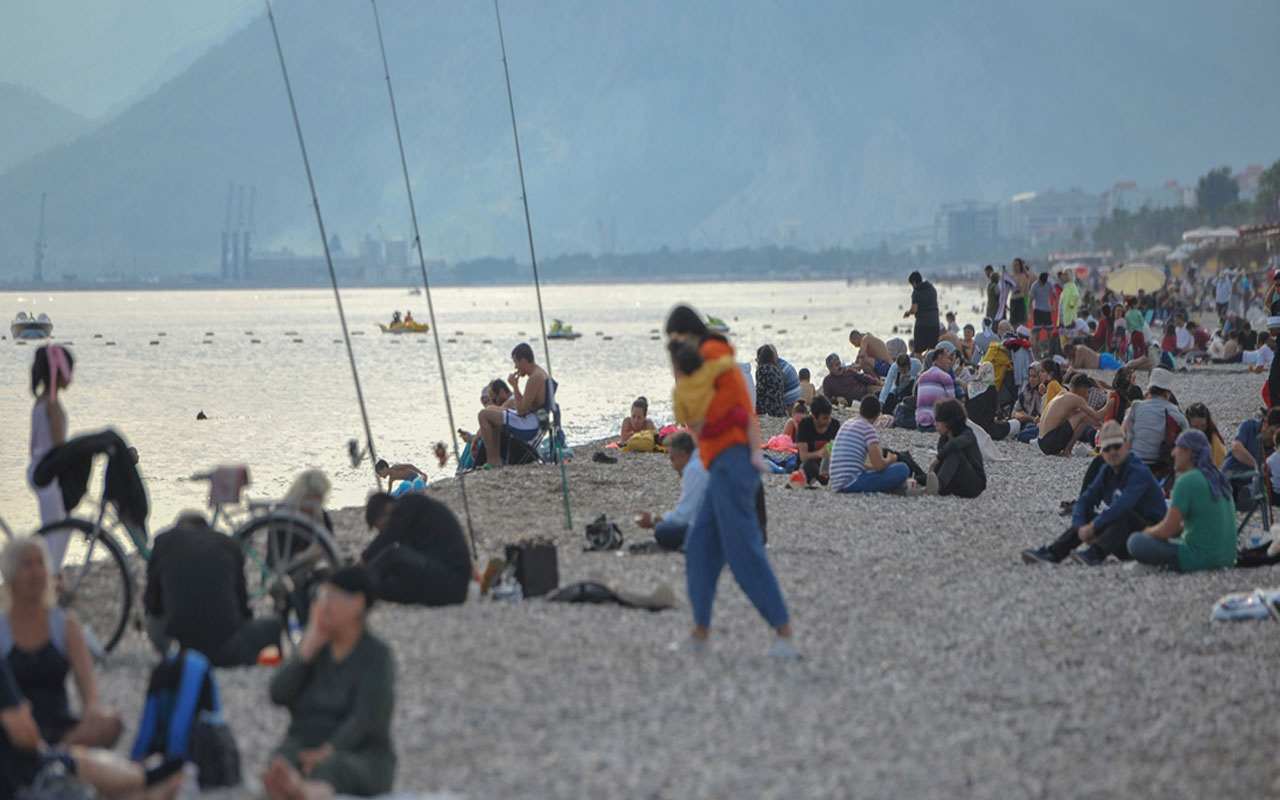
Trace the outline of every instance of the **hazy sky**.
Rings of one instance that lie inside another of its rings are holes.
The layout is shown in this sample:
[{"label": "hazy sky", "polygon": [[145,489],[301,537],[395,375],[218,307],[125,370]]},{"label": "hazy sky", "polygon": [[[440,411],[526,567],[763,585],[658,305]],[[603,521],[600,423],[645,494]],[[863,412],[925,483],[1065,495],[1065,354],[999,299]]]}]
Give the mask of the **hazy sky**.
[{"label": "hazy sky", "polygon": [[5,0],[0,11],[0,81],[26,86],[90,119],[108,112],[172,77],[207,49],[263,11],[263,0]]}]

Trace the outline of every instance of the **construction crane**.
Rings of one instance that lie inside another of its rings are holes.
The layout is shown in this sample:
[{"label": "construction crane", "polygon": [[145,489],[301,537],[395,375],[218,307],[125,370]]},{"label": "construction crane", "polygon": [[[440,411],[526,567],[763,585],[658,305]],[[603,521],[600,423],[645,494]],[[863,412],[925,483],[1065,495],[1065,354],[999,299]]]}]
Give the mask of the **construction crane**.
[{"label": "construction crane", "polygon": [[250,239],[250,235],[253,231],[253,224],[254,208],[256,196],[256,187],[251,187],[248,215],[243,232],[243,255],[240,278],[243,281],[247,281],[249,277]]},{"label": "construction crane", "polygon": [[42,268],[46,244],[44,232],[46,193],[42,193],[37,237],[34,246],[34,280],[37,284],[43,282],[43,273]]},{"label": "construction crane", "polygon": [[223,282],[227,282],[230,278],[229,265],[229,249],[231,214],[232,202],[234,190],[234,185],[229,182],[224,225],[222,233],[221,268],[221,275]]},{"label": "construction crane", "polygon": [[231,278],[238,281],[241,277],[241,270],[240,259],[241,251],[240,247],[241,231],[243,224],[244,198],[244,185],[239,186],[237,206],[237,222],[232,234],[231,257],[232,255]]}]

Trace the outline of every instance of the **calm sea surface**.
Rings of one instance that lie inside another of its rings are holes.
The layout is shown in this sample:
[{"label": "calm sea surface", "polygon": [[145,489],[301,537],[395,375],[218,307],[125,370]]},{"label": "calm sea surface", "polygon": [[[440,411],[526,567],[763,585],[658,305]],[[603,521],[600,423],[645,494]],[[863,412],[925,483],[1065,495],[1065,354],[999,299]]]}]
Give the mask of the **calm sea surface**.
[{"label": "calm sea surface", "polygon": [[[0,293],[5,326],[19,310],[47,313],[53,319],[55,341],[68,344],[76,360],[74,381],[63,396],[72,435],[115,426],[137,449],[152,503],[151,528],[159,531],[182,509],[203,507],[206,489],[187,477],[221,464],[248,464],[255,498],[278,497],[300,469],[318,466],[334,480],[333,506],[360,504],[373,485],[370,467],[351,468],[345,449],[348,439],[365,437],[331,290],[229,291]],[[543,290],[548,318],[561,318],[585,335],[580,340],[549,342],[570,444],[615,434],[634,397],[646,395],[654,421],[669,421],[671,378],[662,343],[653,339],[670,305],[681,299],[728,321],[741,360],[754,359],[754,348],[769,341],[798,368],[808,366],[820,382],[823,357],[832,350],[849,359],[848,324],[888,337],[910,296],[905,284],[822,282],[548,286]],[[390,460],[410,461],[435,474],[434,443],[448,440],[448,423],[431,335],[383,335],[375,323],[389,321],[392,310],[412,310],[420,322],[428,318],[425,299],[402,289],[360,289],[342,293],[377,451]],[[511,373],[510,350],[519,341],[531,340],[540,363],[544,360],[532,287],[445,288],[433,292],[457,426],[475,432],[480,389],[487,381]],[[34,346],[0,342],[0,472],[0,515],[19,531],[38,524],[38,509],[25,481],[32,399],[28,381]],[[962,324],[978,317],[970,309],[980,300],[977,289],[940,287],[940,305],[957,309]]]}]

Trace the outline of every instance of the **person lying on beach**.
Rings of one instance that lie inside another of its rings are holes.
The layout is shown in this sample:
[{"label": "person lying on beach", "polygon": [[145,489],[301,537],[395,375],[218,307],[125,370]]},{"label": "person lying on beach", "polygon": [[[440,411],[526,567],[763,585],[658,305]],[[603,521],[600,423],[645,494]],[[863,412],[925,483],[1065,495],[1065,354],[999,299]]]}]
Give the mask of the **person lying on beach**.
[{"label": "person lying on beach", "polygon": [[268,615],[255,619],[249,606],[244,569],[244,552],[234,539],[213,530],[200,514],[183,514],[171,529],[156,536],[152,553],[147,562],[144,600],[146,634],[158,653],[165,653],[173,642],[184,648],[196,650],[206,656],[212,665],[220,667],[256,664],[261,650],[270,645],[278,645],[285,622],[279,615]]},{"label": "person lying on beach", "polygon": [[319,590],[312,604],[305,632],[295,655],[277,671],[270,683],[270,702],[288,708],[290,721],[284,740],[275,749],[269,767],[260,777],[269,800],[326,800],[338,794],[369,796],[390,792],[397,764],[390,733],[394,702],[395,666],[391,648],[367,629],[366,618],[376,599],[374,578],[363,565],[339,568]]},{"label": "person lying on beach", "polygon": [[[13,538],[0,553],[0,573],[5,612],[0,617],[0,658],[8,663],[21,694],[29,702],[43,741],[60,746],[80,745],[113,748],[123,729],[119,713],[101,707],[90,649],[84,630],[75,616],[57,607],[51,573],[51,560],[43,536]],[[79,693],[81,717],[72,714],[66,688],[67,673],[73,673]]]},{"label": "person lying on beach", "polygon": [[[13,798],[22,790],[33,785],[46,770],[59,767],[68,777],[86,784],[110,800],[141,798],[145,800],[172,800],[181,787],[184,775],[182,759],[170,759],[148,772],[142,765],[124,759],[107,750],[74,745],[66,748],[48,745],[42,739],[39,726],[26,699],[22,695],[7,661],[0,658],[0,797]],[[48,793],[36,792],[33,797],[45,797]]]},{"label": "person lying on beach", "polygon": [[833,404],[850,405],[861,400],[870,390],[881,386],[882,382],[872,373],[861,372],[854,367],[844,367],[837,353],[830,353],[825,360],[825,364],[828,369],[828,374],[824,379],[822,386],[822,395]]},{"label": "person lying on beach", "polygon": [[1022,550],[1022,558],[1027,563],[1060,563],[1084,543],[1087,548],[1076,553],[1076,559],[1083,564],[1093,566],[1101,564],[1110,555],[1128,559],[1127,543],[1130,535],[1160,520],[1167,510],[1163,490],[1150,470],[1130,449],[1120,425],[1113,420],[1102,425],[1099,440],[1104,465],[1082,491],[1073,506],[1071,526],[1049,545]]},{"label": "person lying on beach", "polygon": [[831,489],[841,493],[861,493],[894,492],[902,488],[910,475],[910,469],[906,464],[898,463],[896,455],[882,451],[874,424],[881,412],[880,402],[875,396],[869,395],[861,401],[858,415],[840,427],[833,442],[829,475]]},{"label": "person lying on beach", "polygon": [[1069,456],[1075,443],[1080,440],[1091,441],[1093,436],[1091,426],[1101,425],[1104,415],[1102,411],[1091,408],[1086,401],[1092,384],[1088,376],[1078,372],[1072,380],[1070,391],[1063,391],[1046,404],[1039,425],[1040,436],[1037,441],[1042,452],[1047,455]]},{"label": "person lying on beach", "polygon": [[682,549],[689,526],[703,499],[709,475],[702,463],[693,437],[688,431],[677,431],[664,439],[668,459],[673,469],[681,479],[681,493],[675,506],[671,511],[661,514],[640,510],[636,512],[635,522],[640,528],[652,530],[656,542],[665,549],[674,550]]},{"label": "person lying on beach", "polygon": [[855,329],[850,332],[849,340],[852,345],[859,349],[853,365],[865,373],[882,377],[886,376],[894,359],[889,349],[884,341],[869,333],[861,332]]},{"label": "person lying on beach", "polygon": [[[512,350],[512,359],[515,370],[507,379],[514,403],[507,406],[493,406],[479,411],[478,422],[486,453],[491,454],[501,453],[501,435],[504,429],[518,438],[529,440],[536,436],[540,426],[536,411],[547,406],[548,376],[544,369],[536,363],[532,347],[526,343],[521,343]],[[492,457],[487,462],[492,469],[501,469],[501,458]],[[521,377],[527,380],[523,391],[518,387]]]},{"label": "person lying on beach", "polygon": [[1171,368],[1172,362],[1170,358],[1163,354],[1158,344],[1153,344],[1147,348],[1145,353],[1126,362],[1125,366],[1134,371],[1149,371],[1160,367]]},{"label": "person lying on beach", "polygon": [[810,415],[799,423],[795,440],[801,469],[809,482],[819,478],[826,470],[822,469],[823,462],[827,455],[827,444],[835,439],[841,423],[832,416],[832,404],[824,397],[818,396],[810,407]]},{"label": "person lying on beach", "polygon": [[961,402],[953,397],[938,402],[932,411],[939,438],[936,456],[927,469],[926,487],[918,487],[915,492],[942,495],[953,495],[966,498],[978,497],[985,489],[987,482],[982,454],[975,435],[969,427],[966,412]]},{"label": "person lying on beach", "polygon": [[1064,355],[1068,360],[1072,369],[1105,370],[1116,370],[1124,366],[1121,362],[1109,353],[1100,353],[1083,344],[1073,344],[1067,346],[1064,351]]},{"label": "person lying on beach", "polygon": [[1123,423],[1132,451],[1157,474],[1162,475],[1169,465],[1164,459],[1166,444],[1169,438],[1171,423],[1180,432],[1188,427],[1187,418],[1173,399],[1172,390],[1174,374],[1164,369],[1156,369],[1151,372],[1146,399],[1132,403]]},{"label": "person lying on beach", "polygon": [[653,421],[647,417],[648,401],[643,395],[635,400],[631,406],[629,414],[622,422],[618,445],[625,445],[632,435],[641,431],[657,431],[656,427]]},{"label": "person lying on beach", "polygon": [[396,603],[432,606],[459,604],[465,601],[472,572],[470,553],[462,527],[453,512],[441,502],[424,494],[412,494],[396,499],[378,533],[360,555],[359,562],[367,566],[376,581],[381,599]]},{"label": "person lying on beach", "polygon": [[[1166,514],[1163,519],[1130,536],[1127,543],[1129,554],[1140,563],[1184,573],[1232,567],[1235,563],[1237,552],[1236,512],[1228,479],[1212,462],[1209,442],[1201,431],[1187,430],[1179,435],[1173,449],[1174,466],[1177,475]],[[1169,541],[1181,535],[1180,542]]]}]

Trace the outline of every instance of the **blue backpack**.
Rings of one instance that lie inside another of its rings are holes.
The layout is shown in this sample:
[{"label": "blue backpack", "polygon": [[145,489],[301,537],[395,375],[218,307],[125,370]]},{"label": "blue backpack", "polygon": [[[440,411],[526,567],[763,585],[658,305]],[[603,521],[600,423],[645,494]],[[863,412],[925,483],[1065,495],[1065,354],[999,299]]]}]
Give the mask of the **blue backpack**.
[{"label": "blue backpack", "polygon": [[167,759],[181,759],[198,767],[200,788],[238,785],[240,781],[239,753],[229,729],[223,720],[219,691],[206,657],[195,650],[183,650],[174,655],[166,655],[152,672],[138,733],[130,757],[136,762],[155,754],[161,754]]}]

